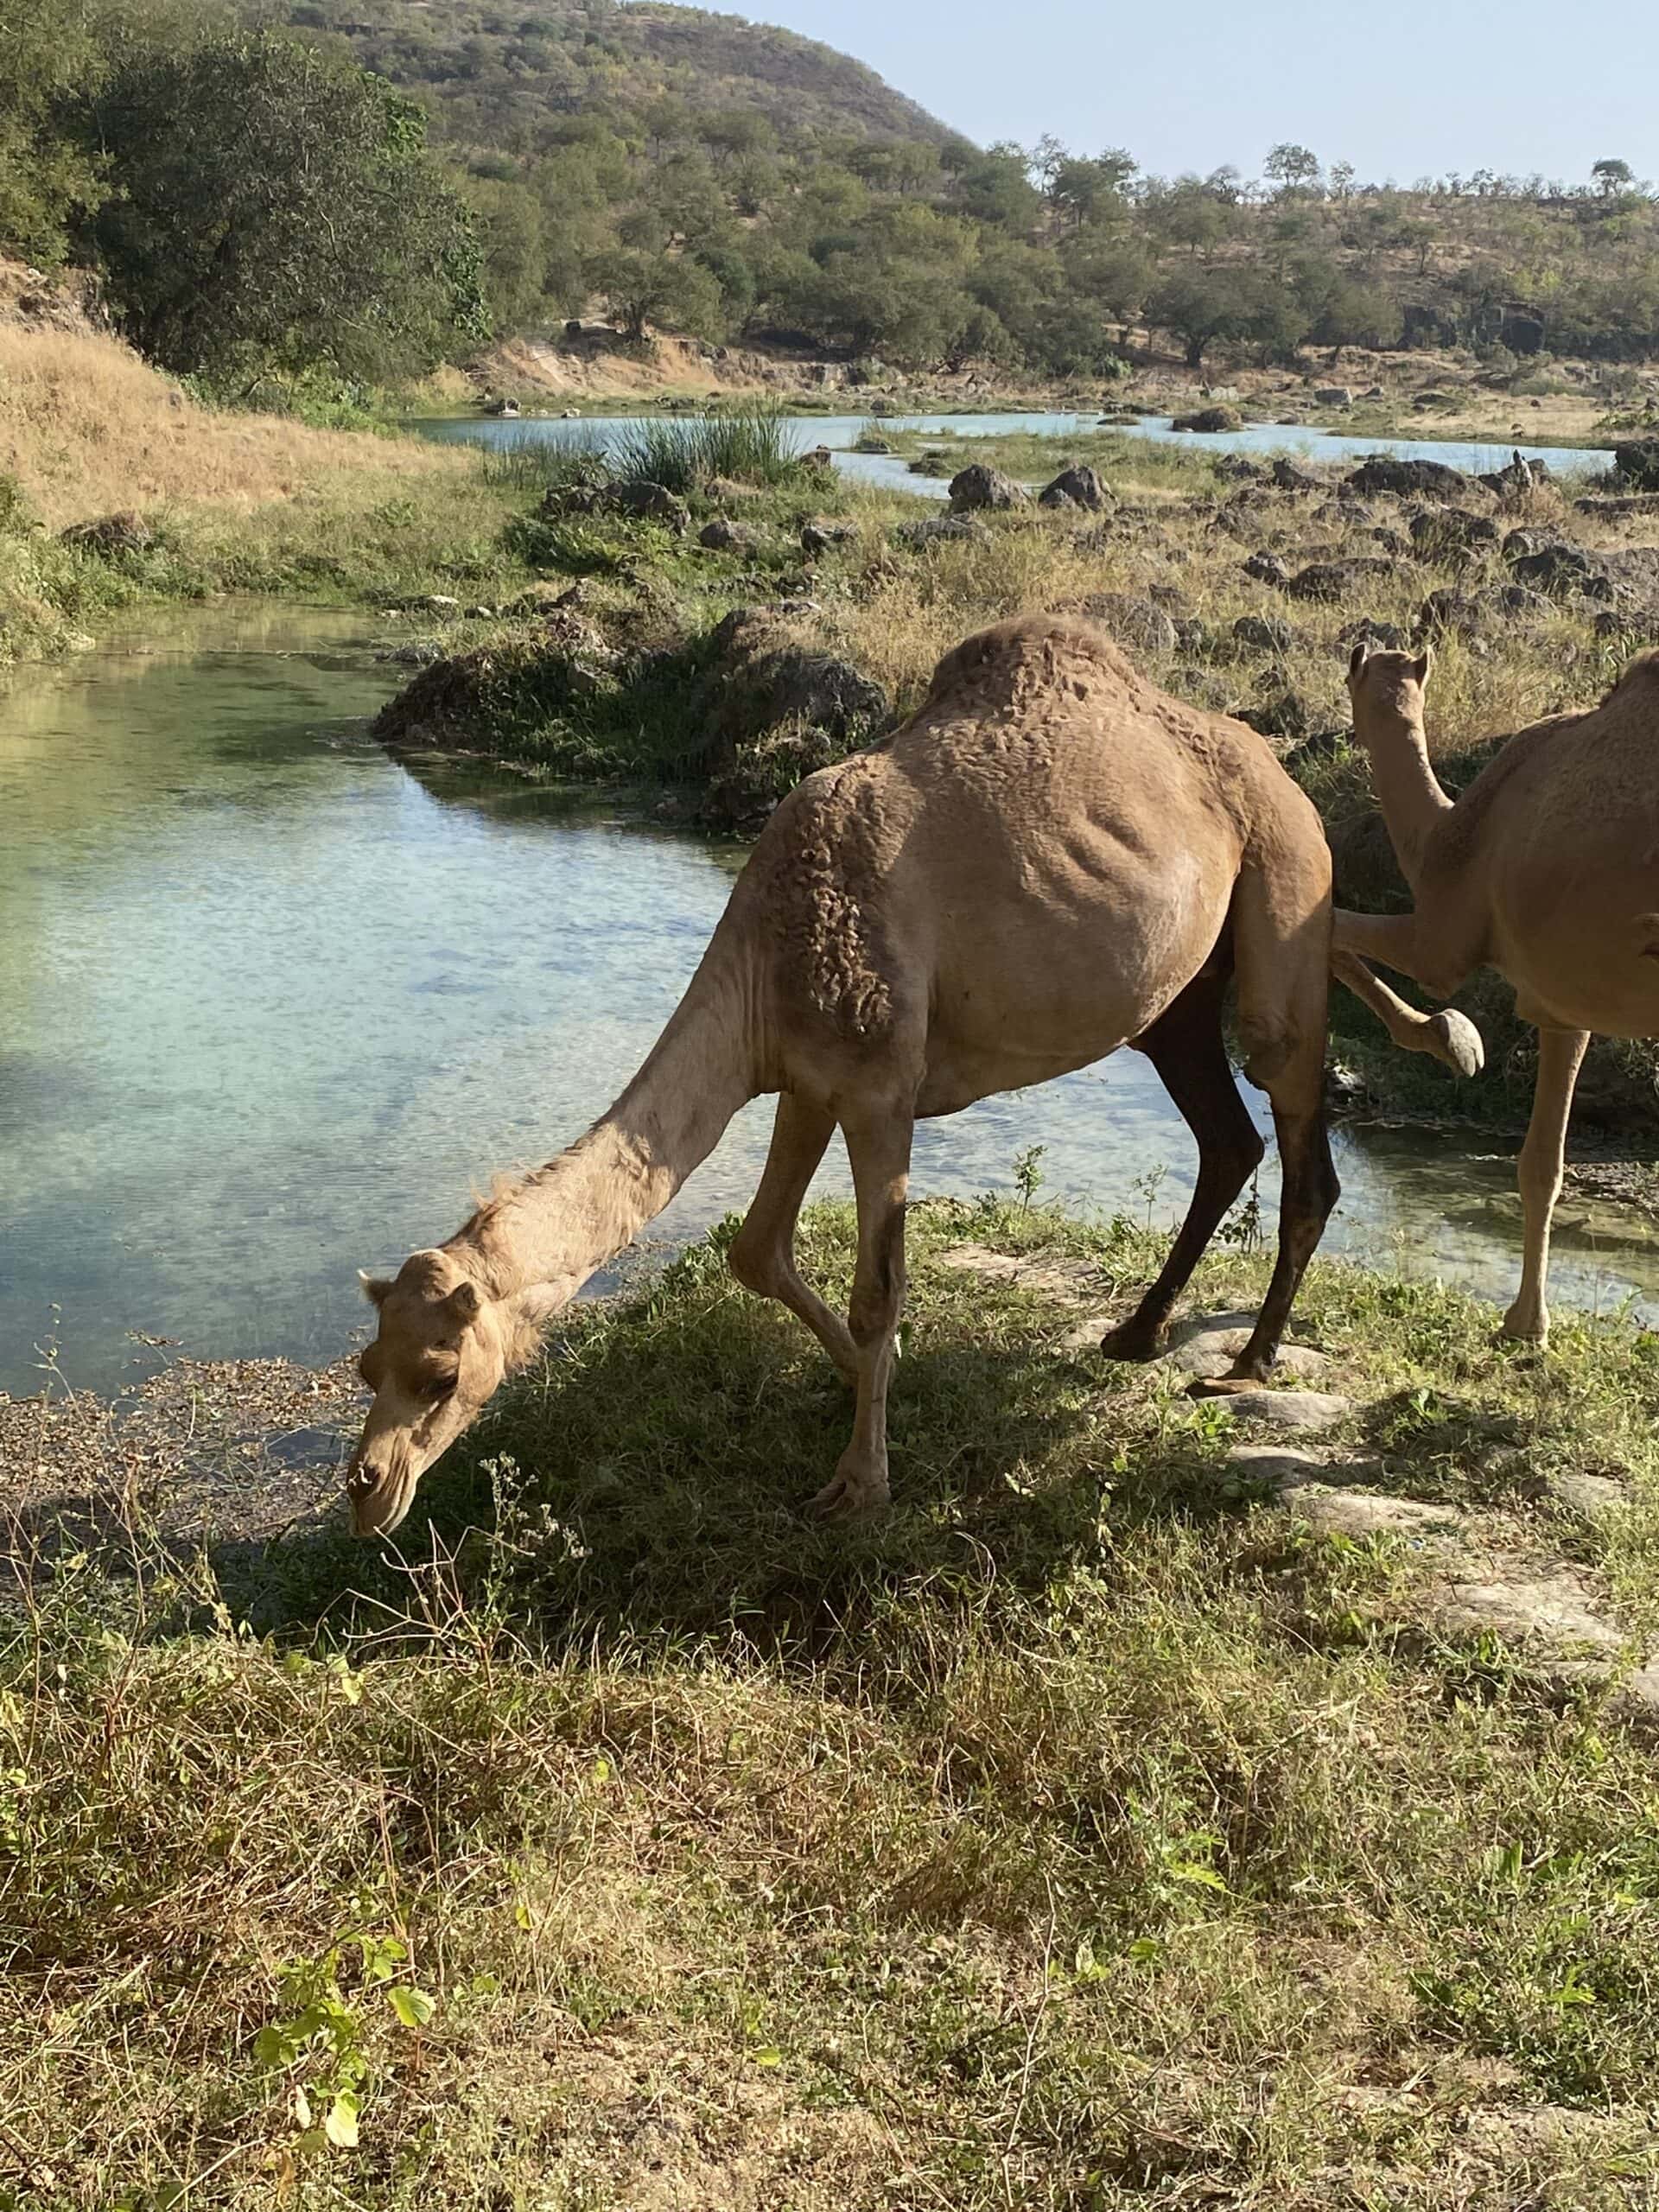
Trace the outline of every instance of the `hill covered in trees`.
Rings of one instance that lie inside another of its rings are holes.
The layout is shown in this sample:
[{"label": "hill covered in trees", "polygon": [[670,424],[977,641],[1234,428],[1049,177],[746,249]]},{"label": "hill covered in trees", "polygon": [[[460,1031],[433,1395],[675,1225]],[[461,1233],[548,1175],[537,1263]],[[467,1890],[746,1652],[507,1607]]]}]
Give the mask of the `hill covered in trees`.
[{"label": "hill covered in trees", "polygon": [[532,0],[529,6],[493,6],[465,0],[273,0],[265,12],[299,29],[339,34],[364,67],[431,96],[442,130],[457,140],[521,154],[542,143],[552,118],[584,116],[621,124],[662,122],[675,108],[703,117],[749,115],[791,137],[836,134],[941,143],[954,136],[921,107],[889,87],[873,69],[834,48],[780,29],[729,15],[640,0]]},{"label": "hill covered in trees", "polygon": [[1459,174],[1402,186],[1292,143],[1267,149],[1256,177],[1224,168],[1151,176],[1124,148],[974,146],[830,48],[734,17],[637,0],[535,0],[499,12],[479,0],[30,0],[22,37],[0,45],[0,250],[95,269],[125,333],[163,365],[234,395],[281,379],[388,381],[469,353],[485,335],[544,332],[598,308],[631,340],[660,329],[712,342],[776,343],[919,371],[972,362],[1039,378],[1107,378],[1136,350],[1172,350],[1189,365],[1291,360],[1300,347],[1465,346],[1496,364],[1559,353],[1631,362],[1659,353],[1659,200],[1611,153],[1582,181]]}]

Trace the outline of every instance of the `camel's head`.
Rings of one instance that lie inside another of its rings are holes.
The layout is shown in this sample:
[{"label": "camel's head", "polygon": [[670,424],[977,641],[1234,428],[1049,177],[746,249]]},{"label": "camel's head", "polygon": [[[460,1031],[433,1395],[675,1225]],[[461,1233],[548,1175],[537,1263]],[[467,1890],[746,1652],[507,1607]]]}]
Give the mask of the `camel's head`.
[{"label": "camel's head", "polygon": [[391,1533],[410,1511],[418,1479],[474,1421],[507,1373],[512,1332],[505,1306],[489,1300],[448,1253],[436,1249],[418,1252],[406,1261],[395,1280],[360,1279],[380,1318],[376,1338],[360,1357],[358,1369],[375,1396],[348,1472],[347,1484],[357,1533],[366,1537]]},{"label": "camel's head", "polygon": [[1349,663],[1347,681],[1357,730],[1362,737],[1381,721],[1395,721],[1419,729],[1422,727],[1426,688],[1433,664],[1433,650],[1426,645],[1416,657],[1400,651],[1373,649],[1365,639],[1355,645]]}]

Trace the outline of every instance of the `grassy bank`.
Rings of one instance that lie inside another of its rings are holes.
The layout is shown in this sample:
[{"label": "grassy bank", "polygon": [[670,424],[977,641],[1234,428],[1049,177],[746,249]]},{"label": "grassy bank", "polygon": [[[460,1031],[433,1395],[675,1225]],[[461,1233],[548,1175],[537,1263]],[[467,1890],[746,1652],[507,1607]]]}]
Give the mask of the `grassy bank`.
[{"label": "grassy bank", "polygon": [[[0,664],[85,643],[110,610],[152,599],[199,599],[226,592],[270,592],[384,605],[430,592],[484,600],[524,581],[526,570],[501,538],[508,507],[478,457],[402,437],[316,429],[286,417],[209,410],[110,339],[86,332],[40,332],[0,327]],[[74,531],[115,516],[133,520],[105,540],[76,540]]]},{"label": "grassy bank", "polygon": [[[1116,1370],[1059,1345],[1082,1319],[1119,1309],[1154,1256],[1144,1235],[989,1205],[918,1210],[911,1317],[893,1407],[897,1508],[879,1527],[827,1533],[798,1515],[845,1432],[844,1395],[797,1325],[733,1287],[715,1243],[626,1302],[577,1314],[555,1356],[437,1478],[403,1563],[348,1547],[331,1515],[251,1540],[228,1470],[247,1465],[247,1386],[178,1391],[179,1433],[14,1407],[7,1441],[26,1441],[34,1540],[66,1510],[75,1532],[8,1618],[0,1661],[0,2186],[20,2208],[613,2206],[1065,2208],[1601,2207],[1651,2201],[1659,1879],[1650,1752],[1553,1645],[1447,1619],[1445,1532],[1499,1573],[1549,1562],[1637,1653],[1655,1630],[1658,1377],[1649,1339],[1568,1321],[1543,1366],[1499,1349],[1490,1309],[1333,1265],[1314,1270],[1301,1322],[1353,1410],[1316,1446],[1337,1488],[1285,1494],[1231,1453],[1247,1433],[1161,1370]],[[219,1522],[199,1548],[73,1526],[95,1485],[137,1526],[192,1467]],[[811,1270],[845,1296],[849,1224],[831,1208],[807,1225]],[[1224,1307],[1260,1293],[1263,1263],[1236,1249],[1208,1267],[1200,1302]]]}]

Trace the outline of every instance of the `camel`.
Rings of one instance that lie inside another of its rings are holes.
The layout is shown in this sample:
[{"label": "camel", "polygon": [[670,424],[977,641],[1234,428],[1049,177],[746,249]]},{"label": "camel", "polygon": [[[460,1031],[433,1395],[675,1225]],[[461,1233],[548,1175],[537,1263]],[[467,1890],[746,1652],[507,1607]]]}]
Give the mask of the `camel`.
[{"label": "camel", "polygon": [[[363,1279],[379,1322],[359,1369],[374,1397],[347,1478],[359,1532],[388,1533],[407,1513],[418,1480],[537,1346],[542,1326],[669,1201],[749,1098],[779,1094],[770,1155],[729,1262],[741,1284],[779,1300],[811,1329],[857,1395],[852,1438],[815,1506],[823,1514],[874,1511],[889,1497],[885,1407],[905,1282],[905,1209],[914,1122],[1087,1065],[1128,1043],[1148,1056],[1199,1143],[1198,1184],[1165,1268],[1103,1349],[1116,1357],[1148,1358],[1201,1253],[1262,1154],[1262,1143],[1235,1084],[1222,1035],[1222,997],[1234,972],[1245,1072],[1270,1098],[1283,1168],[1277,1262],[1257,1321],[1225,1387],[1265,1379],[1338,1189],[1325,1134],[1323,1077],[1331,933],[1329,854],[1317,813],[1259,736],[1241,724],[1192,710],[1146,683],[1106,638],[1076,620],[1030,617],[975,635],[944,658],[918,715],[884,743],[810,777],[780,804],[758,842],[680,1006],[622,1096],[570,1149],[481,1207],[447,1244],[413,1255],[394,1280]],[[859,1223],[849,1318],[836,1316],[798,1272],[793,1233],[804,1192],[838,1124],[850,1159]],[[1447,1052],[1446,1033],[1349,963],[1371,1002],[1411,1048]]]},{"label": "camel", "polygon": [[1532,1116],[1518,1162],[1524,1225],[1522,1282],[1502,1325],[1506,1338],[1543,1344],[1549,1330],[1546,1289],[1552,1218],[1563,1179],[1566,1133],[1575,1084],[1591,1033],[1638,1039],[1659,1034],[1659,652],[1641,655],[1593,709],[1555,716],[1510,737],[1454,804],[1441,788],[1429,761],[1423,715],[1432,658],[1361,647],[1352,653],[1348,675],[1356,734],[1367,753],[1392,844],[1415,902],[1409,915],[1336,914],[1338,956],[1376,959],[1446,999],[1482,964],[1495,968],[1516,989],[1518,1014],[1538,1029],[1539,1057]]}]

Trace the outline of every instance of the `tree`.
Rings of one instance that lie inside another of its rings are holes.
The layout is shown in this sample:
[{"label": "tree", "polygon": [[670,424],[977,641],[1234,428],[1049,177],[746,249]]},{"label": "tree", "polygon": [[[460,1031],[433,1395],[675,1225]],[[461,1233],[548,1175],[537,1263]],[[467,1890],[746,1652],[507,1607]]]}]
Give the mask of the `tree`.
[{"label": "tree", "polygon": [[647,337],[651,322],[665,323],[700,337],[715,338],[723,333],[722,293],[715,275],[701,263],[664,251],[621,248],[596,257],[588,271],[590,282],[605,295],[609,313],[620,323],[625,338],[638,344]]},{"label": "tree", "polygon": [[30,0],[20,10],[8,6],[0,16],[0,245],[35,262],[56,263],[66,251],[69,225],[76,213],[94,207],[101,196],[97,159],[76,143],[65,113],[76,90],[89,90],[102,65],[86,0]]},{"label": "tree", "polygon": [[1179,271],[1158,287],[1147,305],[1149,322],[1182,339],[1187,367],[1201,368],[1205,354],[1217,342],[1249,340],[1281,353],[1295,346],[1306,326],[1287,289],[1256,271],[1229,266]]},{"label": "tree", "polygon": [[353,66],[279,35],[234,32],[124,56],[94,105],[111,192],[93,227],[114,303],[136,344],[170,369],[238,386],[327,364],[343,375],[381,380],[431,366],[461,339],[476,341],[489,332],[479,249],[469,213],[425,148],[423,115],[415,104]]},{"label": "tree", "polygon": [[1291,142],[1283,142],[1272,147],[1263,164],[1265,176],[1280,186],[1282,194],[1311,188],[1320,177],[1320,164],[1318,158],[1307,147]]},{"label": "tree", "polygon": [[472,211],[480,257],[482,288],[493,327],[505,331],[522,331],[542,310],[546,268],[541,201],[526,186],[511,179],[476,176],[467,182],[466,196]]},{"label": "tree", "polygon": [[1598,160],[1592,166],[1592,176],[1603,197],[1611,197],[1630,189],[1635,184],[1635,173],[1629,162],[1621,159]]}]

